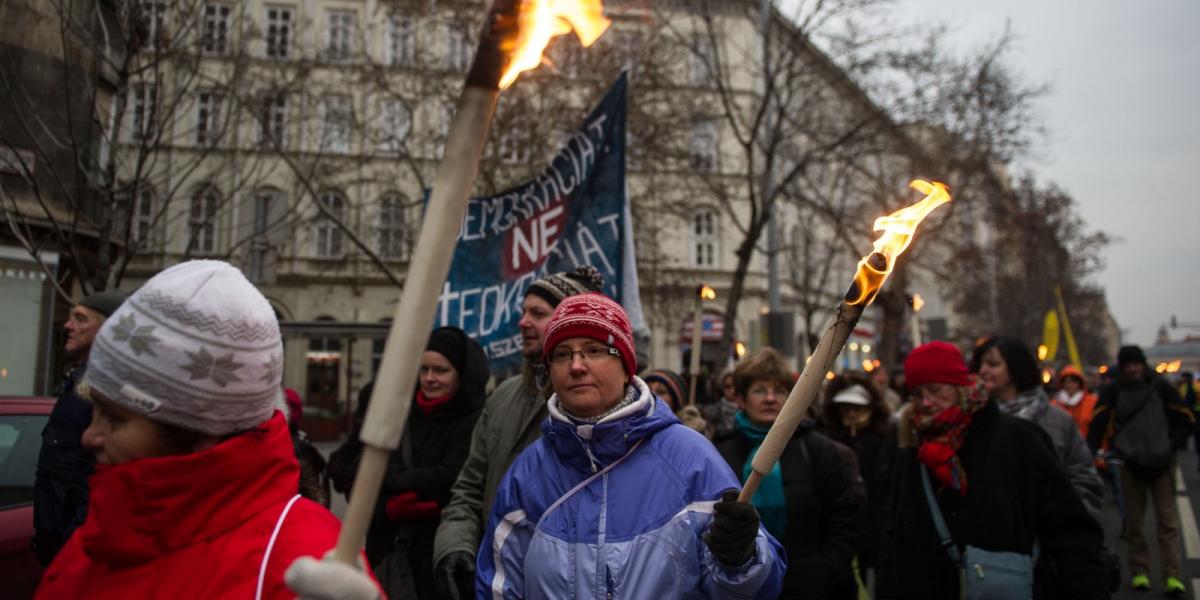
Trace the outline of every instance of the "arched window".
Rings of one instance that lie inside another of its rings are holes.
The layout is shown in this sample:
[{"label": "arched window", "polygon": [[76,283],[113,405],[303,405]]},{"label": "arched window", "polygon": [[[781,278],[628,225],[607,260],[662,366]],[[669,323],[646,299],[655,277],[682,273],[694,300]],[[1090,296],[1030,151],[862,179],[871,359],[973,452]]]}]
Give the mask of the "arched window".
[{"label": "arched window", "polygon": [[376,233],[377,250],[381,257],[391,259],[402,259],[406,252],[406,247],[404,213],[404,199],[400,194],[390,193],[381,197],[378,204],[378,210],[376,224],[377,228]]},{"label": "arched window", "polygon": [[215,188],[211,186],[200,186],[190,199],[188,222],[188,250],[193,253],[204,254],[210,254],[216,252],[218,231],[217,222],[217,213],[219,202],[219,197]]},{"label": "arched window", "polygon": [[692,266],[700,268],[717,268],[717,259],[719,248],[719,235],[720,229],[719,216],[714,209],[700,209],[692,216],[691,233]]},{"label": "arched window", "polygon": [[[315,245],[314,252],[317,257],[340,257],[343,252],[343,230],[322,210],[314,220],[314,235]],[[339,221],[345,224],[346,202],[342,195],[336,192],[325,192],[319,196],[319,202]]]},{"label": "arched window", "polygon": [[136,197],[134,204],[134,212],[132,224],[132,242],[145,251],[154,241],[153,229],[154,225],[154,218],[157,205],[155,191],[147,185],[143,184]]}]

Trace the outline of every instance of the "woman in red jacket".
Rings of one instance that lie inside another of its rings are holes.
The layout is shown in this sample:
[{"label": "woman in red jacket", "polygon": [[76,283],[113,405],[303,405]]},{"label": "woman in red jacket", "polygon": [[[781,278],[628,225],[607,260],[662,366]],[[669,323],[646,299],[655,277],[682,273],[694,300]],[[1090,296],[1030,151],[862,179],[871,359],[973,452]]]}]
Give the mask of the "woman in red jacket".
[{"label": "woman in red jacket", "polygon": [[282,371],[283,352],[277,320],[269,303],[234,267],[219,261],[189,261],[161,272],[130,297],[98,333],[79,392],[93,402],[93,420],[81,442],[96,452],[97,464],[87,518],[48,568],[38,589],[38,598],[294,598],[283,582],[284,571],[298,556],[322,556],[335,544],[340,522],[323,507],[297,495],[299,472],[284,416],[274,408]]}]

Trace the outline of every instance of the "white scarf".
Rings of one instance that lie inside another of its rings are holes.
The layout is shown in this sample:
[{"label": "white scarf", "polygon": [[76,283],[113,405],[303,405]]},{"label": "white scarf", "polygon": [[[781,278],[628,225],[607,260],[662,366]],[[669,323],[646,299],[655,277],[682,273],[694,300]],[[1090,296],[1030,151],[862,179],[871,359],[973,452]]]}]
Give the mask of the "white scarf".
[{"label": "white scarf", "polygon": [[1084,395],[1082,390],[1079,391],[1073,394],[1068,394],[1065,390],[1061,390],[1056,394],[1056,399],[1060,402],[1068,406],[1074,407],[1074,406],[1078,405]]}]

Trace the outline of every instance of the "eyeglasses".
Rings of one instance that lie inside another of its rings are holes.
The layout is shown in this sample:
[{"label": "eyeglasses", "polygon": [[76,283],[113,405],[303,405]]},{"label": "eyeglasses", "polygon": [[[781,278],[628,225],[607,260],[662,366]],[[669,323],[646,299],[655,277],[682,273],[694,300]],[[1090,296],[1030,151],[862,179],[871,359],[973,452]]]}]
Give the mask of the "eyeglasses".
[{"label": "eyeglasses", "polygon": [[944,395],[946,391],[951,389],[955,386],[934,383],[919,386],[912,389],[909,393],[911,399],[915,401],[920,401],[926,398],[932,399]]},{"label": "eyeglasses", "polygon": [[549,358],[549,363],[553,366],[565,366],[573,363],[575,354],[579,354],[585,364],[597,363],[606,358],[611,357],[619,357],[620,353],[616,348],[603,346],[591,346],[578,350],[573,350],[565,348],[558,348],[551,352]]}]

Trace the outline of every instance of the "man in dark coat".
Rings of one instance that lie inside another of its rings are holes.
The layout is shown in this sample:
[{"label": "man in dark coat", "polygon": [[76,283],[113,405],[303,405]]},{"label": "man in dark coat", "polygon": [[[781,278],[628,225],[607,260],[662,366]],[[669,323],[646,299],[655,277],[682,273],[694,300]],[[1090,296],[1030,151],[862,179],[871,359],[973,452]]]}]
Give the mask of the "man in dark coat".
[{"label": "man in dark coat", "polygon": [[918,446],[898,451],[893,499],[895,519],[886,526],[880,560],[877,599],[947,600],[961,598],[964,579],[986,577],[986,570],[974,564],[968,571],[951,560],[952,546],[943,548],[922,478],[928,477],[932,493],[959,556],[969,546],[992,552],[1004,552],[1032,556],[1039,547],[1037,567],[1022,572],[1032,579],[1032,596],[1037,599],[1108,599],[1100,555],[1103,533],[1075,492],[1044,431],[1035,424],[1001,414],[982,388],[974,386],[959,349],[944,342],[933,342],[913,350],[905,361],[905,379],[914,408],[900,427],[915,429]]},{"label": "man in dark coat", "polygon": [[1169,594],[1182,595],[1186,589],[1181,579],[1180,522],[1175,496],[1174,480],[1175,452],[1184,449],[1194,426],[1194,417],[1190,407],[1183,402],[1176,388],[1148,368],[1144,354],[1138,346],[1125,346],[1120,349],[1118,356],[1119,373],[1117,381],[1101,390],[1089,429],[1088,441],[1093,449],[1108,448],[1122,461],[1119,472],[1127,515],[1122,536],[1126,545],[1133,589],[1150,590],[1149,572],[1150,558],[1142,530],[1148,493],[1152,499],[1158,527],[1159,556],[1165,577],[1164,588]]},{"label": "man in dark coat", "polygon": [[49,564],[74,531],[84,520],[87,512],[88,490],[87,480],[94,468],[94,453],[80,445],[82,433],[92,422],[92,404],[77,397],[75,387],[85,371],[87,358],[95,336],[103,323],[124,301],[125,295],[117,290],[89,294],[73,307],[64,326],[67,336],[65,350],[76,364],[64,380],[61,392],[42,433],[43,443],[39,453],[34,488],[34,529],[33,546],[38,559],[44,566]]}]

